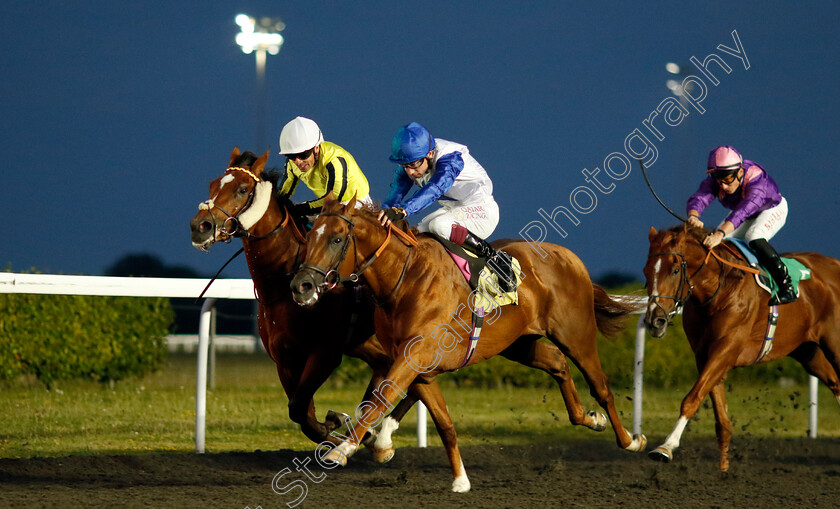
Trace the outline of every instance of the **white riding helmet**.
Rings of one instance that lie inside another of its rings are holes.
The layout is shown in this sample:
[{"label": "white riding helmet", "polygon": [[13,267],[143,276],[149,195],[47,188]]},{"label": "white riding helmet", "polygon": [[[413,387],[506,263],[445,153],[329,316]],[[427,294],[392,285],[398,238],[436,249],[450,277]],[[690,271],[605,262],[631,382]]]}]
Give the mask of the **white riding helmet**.
[{"label": "white riding helmet", "polygon": [[310,119],[299,116],[286,124],[282,130],[279,138],[280,154],[284,155],[300,153],[313,148],[324,141],[321,131],[316,122]]}]

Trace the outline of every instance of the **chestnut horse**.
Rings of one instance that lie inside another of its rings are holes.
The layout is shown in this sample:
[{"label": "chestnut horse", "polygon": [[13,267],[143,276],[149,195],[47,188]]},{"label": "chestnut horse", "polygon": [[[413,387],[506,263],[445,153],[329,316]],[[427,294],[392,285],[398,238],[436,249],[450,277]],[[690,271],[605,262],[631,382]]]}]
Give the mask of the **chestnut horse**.
[{"label": "chestnut horse", "polygon": [[[347,440],[324,457],[342,464],[358,449],[359,439],[372,422],[378,422],[387,408],[401,397],[415,380],[432,381],[437,374],[460,369],[466,357],[471,313],[470,287],[440,243],[426,235],[421,235],[414,246],[412,241],[391,240],[394,227],[382,228],[372,208],[355,208],[355,198],[345,206],[329,197],[308,236],[307,256],[292,283],[295,300],[304,305],[312,305],[331,287],[338,277],[355,279],[362,274],[379,302],[375,315],[377,337],[394,361],[377,399],[364,401],[357,412],[357,425]],[[633,306],[610,298],[603,289],[593,284],[584,265],[573,253],[559,246],[542,244],[548,253],[543,259],[523,241],[502,240],[493,244],[519,259],[525,276],[519,288],[519,304],[496,308],[496,315],[486,317],[480,338],[468,366],[498,355],[517,340],[537,344],[540,337],[545,336],[577,365],[590,387],[591,393],[608,415],[620,447],[630,451],[642,451],[646,443],[644,435],[632,436],[620,421],[597,351],[596,332],[615,333],[621,330]],[[457,446],[455,430],[442,395],[438,390],[433,401],[426,402],[447,453],[453,475],[452,491],[465,492],[471,487]],[[569,377],[560,387],[574,384]]]},{"label": "chestnut horse", "polygon": [[758,287],[753,277],[735,266],[746,267],[746,261],[733,250],[726,249],[727,242],[709,252],[701,243],[709,231],[682,225],[658,232],[653,226],[649,233],[650,250],[644,270],[649,301],[644,321],[652,337],[662,337],[672,317],[683,307],[683,328],[694,353],[699,377],[682,402],[680,416],[675,427],[663,444],[649,453],[652,458],[667,462],[671,461],[685,427],[707,394],[712,398],[718,446],[721,452],[720,469],[725,472],[729,466],[728,452],[732,433],[732,426],[726,410],[724,379],[731,369],[790,356],[802,364],[806,370],[827,385],[840,403],[840,261],[815,253],[786,253],[785,256],[797,259],[812,270],[814,278],[801,282],[799,300],[778,307],[778,322],[770,351],[761,357],[768,318],[769,296]]},{"label": "chestnut horse", "polygon": [[[230,242],[234,236],[241,238],[258,300],[258,318],[259,332],[265,349],[276,364],[279,377],[289,401],[289,415],[306,436],[317,443],[327,440],[338,443],[333,431],[343,424],[337,415],[329,414],[325,422],[317,421],[313,398],[316,391],[340,363],[343,354],[362,359],[373,369],[373,377],[364,398],[368,399],[387,373],[392,362],[373,335],[373,307],[366,288],[360,287],[366,297],[357,302],[355,293],[341,287],[324,298],[317,308],[309,310],[300,307],[292,301],[289,283],[306,250],[305,240],[297,224],[290,219],[285,202],[274,197],[276,173],[264,171],[268,153],[259,158],[249,152],[241,153],[236,147],[232,152],[228,169],[210,184],[210,199],[200,204],[198,213],[191,222],[192,242],[197,249],[208,250],[217,241]],[[584,414],[571,381],[565,357],[552,344],[523,342],[513,344],[501,354],[506,358],[548,372],[561,386],[571,422],[599,430],[604,429],[605,416],[592,412]],[[419,387],[412,386],[408,396],[396,407],[383,426],[383,433],[375,443],[374,456],[377,461],[389,461],[395,452],[389,436],[398,426],[399,421],[423,393],[437,390],[436,382]]]},{"label": "chestnut horse", "polygon": [[[324,422],[317,421],[313,395],[340,363],[344,354],[362,359],[373,369],[374,376],[368,391],[369,395],[388,371],[392,362],[373,335],[373,306],[369,297],[356,299],[353,291],[341,289],[315,309],[304,309],[294,303],[288,286],[293,274],[305,253],[305,238],[283,203],[274,197],[277,175],[262,174],[269,154],[258,157],[249,152],[241,153],[236,147],[232,152],[228,168],[223,175],[210,183],[210,199],[199,205],[199,211],[190,223],[192,243],[196,248],[207,251],[216,241],[230,242],[233,237],[241,237],[246,258],[258,302],[258,328],[265,350],[276,364],[278,375],[288,399],[289,416],[307,437],[317,443],[327,440],[338,444],[338,439],[329,434],[343,423],[333,414]],[[414,401],[410,399],[398,415],[404,414]]]}]

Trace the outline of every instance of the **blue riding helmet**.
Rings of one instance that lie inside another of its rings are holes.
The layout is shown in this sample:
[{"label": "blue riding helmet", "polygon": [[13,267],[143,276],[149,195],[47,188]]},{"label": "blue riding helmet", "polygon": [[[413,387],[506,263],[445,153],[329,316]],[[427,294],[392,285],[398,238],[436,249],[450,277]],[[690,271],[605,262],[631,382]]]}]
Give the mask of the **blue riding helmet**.
[{"label": "blue riding helmet", "polygon": [[416,122],[412,122],[407,125],[400,128],[397,132],[392,141],[391,155],[388,160],[397,164],[407,164],[421,159],[427,155],[435,146],[435,142],[434,138],[428,130],[420,124]]}]

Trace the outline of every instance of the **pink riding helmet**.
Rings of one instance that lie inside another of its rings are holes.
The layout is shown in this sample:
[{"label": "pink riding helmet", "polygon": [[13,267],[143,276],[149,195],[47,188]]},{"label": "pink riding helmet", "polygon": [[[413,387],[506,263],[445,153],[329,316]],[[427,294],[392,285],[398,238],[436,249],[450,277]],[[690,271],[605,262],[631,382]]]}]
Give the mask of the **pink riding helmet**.
[{"label": "pink riding helmet", "polygon": [[730,171],[739,169],[742,165],[743,159],[741,155],[734,147],[728,146],[720,146],[710,151],[706,174],[718,171]]}]

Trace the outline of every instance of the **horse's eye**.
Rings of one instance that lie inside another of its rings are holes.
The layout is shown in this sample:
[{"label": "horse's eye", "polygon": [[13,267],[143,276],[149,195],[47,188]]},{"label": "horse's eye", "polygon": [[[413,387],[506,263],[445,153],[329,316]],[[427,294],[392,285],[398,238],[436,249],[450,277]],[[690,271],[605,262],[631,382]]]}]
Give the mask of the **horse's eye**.
[{"label": "horse's eye", "polygon": [[672,275],[678,275],[680,272],[679,268],[677,268],[675,267],[672,271]]},{"label": "horse's eye", "polygon": [[239,195],[247,195],[249,191],[247,185],[244,184],[240,186],[237,191]]},{"label": "horse's eye", "polygon": [[339,244],[341,243],[343,239],[339,236],[335,236],[332,241],[334,245],[335,244]]}]

